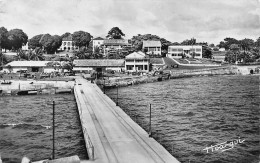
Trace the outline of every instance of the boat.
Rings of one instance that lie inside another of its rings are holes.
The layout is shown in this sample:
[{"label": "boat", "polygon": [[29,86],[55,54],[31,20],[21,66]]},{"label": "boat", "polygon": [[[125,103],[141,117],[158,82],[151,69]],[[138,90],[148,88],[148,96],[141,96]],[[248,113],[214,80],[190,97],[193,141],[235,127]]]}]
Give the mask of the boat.
[{"label": "boat", "polygon": [[5,80],[1,82],[1,84],[8,85],[9,85],[13,82],[9,81],[7,81]]}]

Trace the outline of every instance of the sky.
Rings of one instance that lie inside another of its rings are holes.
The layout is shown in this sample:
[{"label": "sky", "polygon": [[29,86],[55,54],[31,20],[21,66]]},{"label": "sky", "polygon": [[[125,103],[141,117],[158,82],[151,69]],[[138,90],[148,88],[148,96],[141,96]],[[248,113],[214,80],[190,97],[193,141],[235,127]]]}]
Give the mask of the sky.
[{"label": "sky", "polygon": [[17,28],[22,29],[30,38],[36,35],[48,33],[52,35],[56,34],[61,35],[67,32],[71,33],[81,30],[88,32],[94,37],[105,37],[110,29],[114,27],[119,27],[125,35],[125,39],[130,39],[139,34],[152,34],[166,39],[172,42],[181,42],[187,39],[194,38],[199,42],[205,42],[217,44],[225,38],[230,37],[238,39],[250,38],[256,40],[260,35],[260,0],[0,0],[0,27],[3,26],[9,30]]}]

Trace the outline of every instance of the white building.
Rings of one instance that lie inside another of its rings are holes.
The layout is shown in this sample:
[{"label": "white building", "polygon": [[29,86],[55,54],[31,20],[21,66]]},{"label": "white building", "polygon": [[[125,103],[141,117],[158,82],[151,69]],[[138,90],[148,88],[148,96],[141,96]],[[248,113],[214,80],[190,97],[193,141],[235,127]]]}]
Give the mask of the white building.
[{"label": "white building", "polygon": [[78,71],[80,72],[85,71],[89,72],[93,70],[97,71],[98,72],[102,72],[106,70],[111,70],[119,72],[123,71],[124,67],[124,59],[81,59],[77,60],[74,60],[73,62],[74,68],[73,66],[73,71]]},{"label": "white building", "polygon": [[143,50],[148,52],[147,53],[147,54],[156,55],[161,55],[161,46],[162,46],[160,41],[143,41]]},{"label": "white building", "polygon": [[172,58],[182,58],[182,56],[186,56],[192,58],[193,53],[195,54],[194,57],[195,58],[202,58],[203,47],[205,46],[199,45],[173,45],[168,47],[168,52],[167,57]]},{"label": "white building", "polygon": [[95,38],[91,41],[93,41],[93,53],[95,48],[96,47],[101,47],[99,46],[103,45],[104,41],[104,39],[100,37],[96,37],[98,38]]},{"label": "white building", "polygon": [[131,44],[129,44],[129,40],[125,39],[105,39],[103,43],[103,47],[104,53],[105,56],[109,55],[113,55],[114,54],[118,51],[122,51],[123,48],[127,47],[131,47]]},{"label": "white building", "polygon": [[148,72],[149,70],[149,65],[150,61],[149,59],[143,52],[139,51],[140,52],[134,52],[130,54],[125,57],[125,70],[129,72],[133,72],[137,71]]},{"label": "white building", "polygon": [[70,35],[68,36],[63,38],[62,40],[62,44],[59,49],[59,50],[70,51],[78,50],[78,47],[76,47],[72,39],[72,35]]},{"label": "white building", "polygon": [[22,70],[25,70],[29,72],[45,72],[47,73],[56,71],[54,67],[48,64],[49,62],[53,62],[51,61],[14,61],[5,65],[5,67],[3,67],[3,71],[12,73],[16,73]]}]

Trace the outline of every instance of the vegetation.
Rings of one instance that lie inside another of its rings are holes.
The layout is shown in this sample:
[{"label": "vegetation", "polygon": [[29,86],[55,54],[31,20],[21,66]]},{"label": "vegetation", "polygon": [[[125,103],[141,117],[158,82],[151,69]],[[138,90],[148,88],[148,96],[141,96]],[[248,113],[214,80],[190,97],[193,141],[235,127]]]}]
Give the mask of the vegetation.
[{"label": "vegetation", "polygon": [[225,56],[225,61],[229,62],[230,63],[234,63],[237,61],[245,64],[250,62],[254,62],[258,59],[260,58],[260,46],[259,41],[260,43],[260,36],[256,41],[246,38],[241,40],[237,40],[233,38],[225,38],[223,42],[222,40],[218,46],[221,48],[225,48],[225,49],[227,52]]},{"label": "vegetation", "polygon": [[79,47],[79,48],[84,47],[88,47],[92,37],[88,32],[81,31],[77,31],[73,33],[72,36],[72,40],[74,41],[75,45]]},{"label": "vegetation", "polygon": [[122,30],[117,27],[113,27],[108,33],[108,35],[106,37],[110,39],[121,39],[123,38],[121,37],[126,35],[121,31]]}]

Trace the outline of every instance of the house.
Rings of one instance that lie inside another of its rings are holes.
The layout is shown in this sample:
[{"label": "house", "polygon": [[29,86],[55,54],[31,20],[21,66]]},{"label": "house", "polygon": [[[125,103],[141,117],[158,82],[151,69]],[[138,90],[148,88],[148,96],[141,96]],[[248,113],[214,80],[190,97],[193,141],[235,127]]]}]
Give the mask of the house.
[{"label": "house", "polygon": [[147,54],[156,55],[161,55],[161,48],[162,46],[160,41],[143,41],[143,51],[147,51]]},{"label": "house", "polygon": [[193,57],[192,55],[194,54],[194,58],[202,58],[202,54],[203,50],[205,47],[206,46],[198,45],[172,45],[168,47],[168,52],[167,57],[172,58],[182,58],[182,56],[190,57],[191,58]]},{"label": "house", "polygon": [[131,47],[131,43],[130,45],[129,40],[125,39],[105,39],[103,43],[103,46],[104,56],[113,55],[118,51],[122,51],[123,48],[127,47]]},{"label": "house", "polygon": [[103,45],[104,41],[104,39],[100,37],[96,37],[98,38],[95,38],[91,41],[93,41],[93,53],[95,48],[96,47],[101,47],[99,46]]},{"label": "house", "polygon": [[74,60],[73,62],[74,68],[73,66],[73,71],[77,71],[81,72],[84,71],[89,72],[93,70],[97,71],[98,72],[102,72],[106,70],[111,70],[119,72],[123,71],[124,67],[124,59],[86,59],[82,60],[83,59],[79,60]]},{"label": "house", "polygon": [[142,52],[140,51],[138,52],[134,52],[130,54],[125,57],[125,70],[129,72],[140,71],[145,72],[149,72],[149,60],[150,62],[149,58]]},{"label": "house", "polygon": [[44,72],[48,73],[51,72],[56,71],[54,66],[52,66],[49,64],[48,63],[53,61],[14,61],[7,64],[3,67],[3,71],[12,73],[16,73],[22,70],[25,70],[29,72]]},{"label": "house", "polygon": [[70,35],[68,36],[63,38],[62,40],[62,44],[59,49],[59,50],[70,51],[78,50],[78,47],[74,45],[74,43],[72,39],[72,35]]}]

